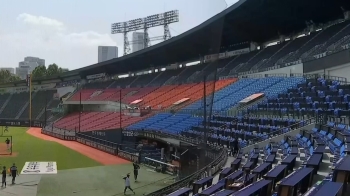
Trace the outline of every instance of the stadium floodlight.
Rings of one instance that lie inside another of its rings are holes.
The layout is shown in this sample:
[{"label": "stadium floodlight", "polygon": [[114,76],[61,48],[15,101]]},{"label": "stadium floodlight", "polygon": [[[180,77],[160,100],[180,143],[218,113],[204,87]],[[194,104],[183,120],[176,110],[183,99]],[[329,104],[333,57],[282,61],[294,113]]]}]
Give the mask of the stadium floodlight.
[{"label": "stadium floodlight", "polygon": [[128,40],[127,33],[130,32],[140,30],[144,30],[145,37],[143,41],[144,41],[144,46],[147,47],[149,46],[149,41],[153,39],[148,37],[148,28],[151,28],[159,26],[164,26],[164,32],[163,39],[166,40],[171,38],[171,36],[168,25],[172,23],[179,22],[179,11],[177,10],[173,10],[164,13],[152,15],[148,16],[144,18],[139,18],[124,22],[114,23],[111,26],[111,33],[114,34],[118,34],[123,33],[124,35],[124,55],[128,54],[130,50],[129,42]]}]

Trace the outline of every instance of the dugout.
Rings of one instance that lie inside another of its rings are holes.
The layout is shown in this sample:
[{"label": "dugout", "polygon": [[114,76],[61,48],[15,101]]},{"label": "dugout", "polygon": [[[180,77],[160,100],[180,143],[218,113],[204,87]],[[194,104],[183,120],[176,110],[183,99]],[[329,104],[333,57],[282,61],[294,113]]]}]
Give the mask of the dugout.
[{"label": "dugout", "polygon": [[[130,132],[124,132],[123,139],[123,144],[126,144],[128,142],[142,144],[149,144],[154,145],[155,148],[160,149],[165,149],[160,153],[164,154],[163,160],[161,156],[151,156],[145,151],[140,151],[140,160],[144,162],[144,163],[150,160],[146,157],[150,157],[154,160],[160,160],[164,162],[169,164],[178,166],[180,171],[180,178],[187,176],[202,168],[206,167],[210,163],[221,153],[220,149],[213,149],[208,146],[204,145],[197,145],[193,144],[173,138],[167,137],[159,137],[154,134],[141,134],[135,135]],[[208,167],[208,172],[210,169]]]}]

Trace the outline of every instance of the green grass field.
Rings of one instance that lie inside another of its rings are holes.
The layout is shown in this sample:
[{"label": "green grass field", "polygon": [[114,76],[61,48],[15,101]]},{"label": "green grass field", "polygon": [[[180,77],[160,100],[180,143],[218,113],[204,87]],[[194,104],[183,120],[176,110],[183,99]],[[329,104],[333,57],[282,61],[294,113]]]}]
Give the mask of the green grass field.
[{"label": "green grass field", "polygon": [[[157,190],[173,183],[173,177],[168,175],[155,172],[152,170],[142,166],[139,172],[139,182],[133,182],[133,168],[131,163],[109,166],[101,166],[101,164],[83,155],[55,142],[42,140],[26,133],[27,128],[23,128],[9,127],[9,133],[5,132],[0,142],[5,142],[7,136],[11,135],[13,138],[13,152],[18,154],[14,157],[0,157],[0,165],[9,167],[15,162],[19,169],[22,170],[24,163],[32,161],[53,161],[57,162],[58,169],[58,173],[53,175],[20,175],[16,181],[16,185],[9,186],[5,189],[0,189],[0,195],[5,191],[10,195],[45,196],[74,196],[94,196],[98,195],[103,196],[112,196],[123,195],[124,186],[124,182],[123,178],[127,173],[131,173],[131,186],[136,192],[135,196],[140,196]],[[134,195],[129,191],[127,195]],[[10,178],[6,179],[9,183]]]},{"label": "green grass field", "polygon": [[[167,175],[155,172],[145,167],[141,167],[139,173],[138,182],[134,182],[134,178],[132,173],[133,169],[132,164],[123,164],[119,165],[94,167],[77,169],[59,171],[58,175],[43,175],[38,186],[37,196],[111,196],[119,196],[123,195],[124,186],[125,184],[123,178],[127,173],[131,173],[131,186],[135,192],[135,196],[142,196],[157,190],[173,183],[172,176]],[[131,191],[127,190],[127,195],[134,195]]]},{"label": "green grass field", "polygon": [[18,167],[21,170],[25,162],[36,161],[53,161],[57,162],[58,170],[62,170],[76,168],[82,168],[87,167],[100,166],[101,164],[85,156],[62,145],[55,142],[49,141],[45,141],[30,135],[26,133],[27,128],[9,127],[9,132],[6,132],[2,135],[5,137],[0,137],[0,139],[5,140],[0,142],[5,143],[6,136],[11,135],[13,138],[13,152],[18,154],[14,157],[0,157],[0,165],[10,167],[14,162]]}]

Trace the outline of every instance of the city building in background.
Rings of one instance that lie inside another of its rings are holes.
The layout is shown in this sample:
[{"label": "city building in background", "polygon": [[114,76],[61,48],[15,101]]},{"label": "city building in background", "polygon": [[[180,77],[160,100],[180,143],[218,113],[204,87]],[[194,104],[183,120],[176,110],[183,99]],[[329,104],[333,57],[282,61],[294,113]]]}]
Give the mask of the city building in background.
[{"label": "city building in background", "polygon": [[12,74],[16,73],[14,71],[16,70],[14,68],[4,67],[5,68],[0,68],[0,70],[7,70]]},{"label": "city building in background", "polygon": [[132,37],[132,52],[134,52],[144,49],[144,33],[142,32],[133,32]]},{"label": "city building in background", "polygon": [[119,57],[118,56],[118,48],[115,46],[98,46],[98,63],[105,61],[111,60],[111,59]]},{"label": "city building in background", "polygon": [[27,75],[27,74],[31,73],[34,69],[40,65],[45,65],[45,60],[37,57],[26,57],[25,56],[24,61],[19,62],[19,66],[16,69],[16,75],[17,75],[22,79],[26,79]]}]

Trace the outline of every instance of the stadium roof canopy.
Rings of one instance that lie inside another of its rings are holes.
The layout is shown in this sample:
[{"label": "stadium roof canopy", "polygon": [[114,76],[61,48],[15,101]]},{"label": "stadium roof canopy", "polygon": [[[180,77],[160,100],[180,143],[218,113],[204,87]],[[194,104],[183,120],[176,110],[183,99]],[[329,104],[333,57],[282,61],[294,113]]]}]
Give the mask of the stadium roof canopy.
[{"label": "stadium roof canopy", "polygon": [[281,35],[290,35],[294,33],[302,31],[306,28],[306,21],[312,21],[316,24],[322,24],[334,20],[344,18],[343,10],[350,10],[350,1],[344,0],[240,0],[240,1],[196,27],[182,34],[172,38],[166,41],[134,53],[125,56],[64,73],[62,77],[79,74],[83,76],[105,72],[111,74],[126,73],[133,71],[166,65],[171,63],[182,62],[198,59],[199,56],[203,56],[209,54],[217,53],[221,50],[229,48],[233,44],[252,41],[257,43],[261,43],[276,39]]}]

